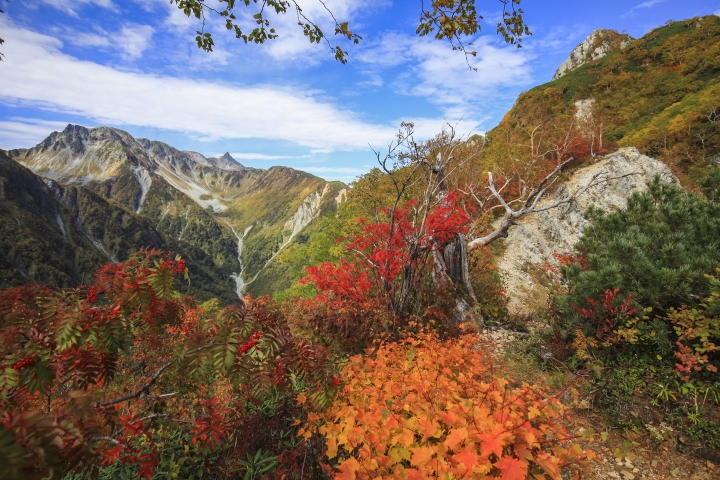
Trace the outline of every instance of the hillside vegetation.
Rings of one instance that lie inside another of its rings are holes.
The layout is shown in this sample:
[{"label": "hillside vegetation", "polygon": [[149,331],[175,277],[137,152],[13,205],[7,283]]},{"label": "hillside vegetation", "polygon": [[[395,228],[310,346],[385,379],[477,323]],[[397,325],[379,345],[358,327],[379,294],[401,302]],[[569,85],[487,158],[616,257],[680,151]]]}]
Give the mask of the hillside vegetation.
[{"label": "hillside vegetation", "polygon": [[[720,163],[720,23],[720,17],[712,15],[667,24],[598,60],[590,61],[556,80],[536,87],[521,95],[499,125],[488,133],[489,147],[484,158],[490,164],[502,165],[521,150],[525,158],[561,148],[577,137],[584,139],[594,151],[621,146],[635,146],[644,154],[665,161],[682,180],[696,181],[705,175],[713,161]],[[568,136],[570,125],[578,111],[578,106],[581,110],[581,124]]]}]

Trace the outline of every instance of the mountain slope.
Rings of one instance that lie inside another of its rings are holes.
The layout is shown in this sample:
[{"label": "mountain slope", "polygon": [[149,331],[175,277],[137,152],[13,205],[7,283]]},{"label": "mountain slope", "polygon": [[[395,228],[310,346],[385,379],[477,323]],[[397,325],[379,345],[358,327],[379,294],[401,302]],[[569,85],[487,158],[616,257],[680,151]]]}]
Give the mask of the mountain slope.
[{"label": "mountain slope", "polygon": [[[69,186],[80,186],[97,194],[112,204],[117,205],[146,219],[164,236],[199,250],[210,259],[217,276],[223,276],[236,293],[242,291],[258,294],[271,293],[288,283],[283,274],[287,269],[273,263],[277,253],[301,239],[298,234],[323,213],[328,213],[338,207],[332,198],[345,186],[339,182],[327,182],[315,176],[289,168],[277,167],[266,170],[243,167],[228,154],[218,157],[207,158],[196,152],[181,151],[161,142],[134,138],[124,131],[107,127],[87,128],[69,124],[63,132],[55,132],[35,147],[8,151],[10,157],[45,178]],[[269,276],[263,273],[271,265],[274,273]]]},{"label": "mountain slope", "polygon": [[0,231],[0,283],[1,287],[17,286],[28,282],[52,284],[61,287],[68,287],[91,282],[94,270],[103,263],[120,260],[142,247],[162,248],[181,254],[187,261],[192,283],[180,285],[181,291],[195,295],[202,300],[216,297],[227,303],[235,298],[234,289],[216,269],[210,257],[200,249],[167,236],[155,229],[149,220],[105,199],[84,187],[75,185],[63,186],[52,180],[42,178],[0,153],[0,221],[3,227]]},{"label": "mountain slope", "polygon": [[[605,56],[585,63],[553,81],[536,87],[521,95],[498,127],[487,135],[496,143],[487,154],[500,158],[498,151],[505,138],[528,136],[522,132],[530,125],[549,125],[544,116],[556,125],[560,119],[583,118],[581,134],[601,140],[605,148],[636,146],[642,153],[665,162],[682,181],[694,181],[704,176],[711,163],[720,164],[720,60],[720,18],[712,15],[667,24],[624,46],[619,45]],[[558,129],[552,141],[557,142],[562,129]]]}]

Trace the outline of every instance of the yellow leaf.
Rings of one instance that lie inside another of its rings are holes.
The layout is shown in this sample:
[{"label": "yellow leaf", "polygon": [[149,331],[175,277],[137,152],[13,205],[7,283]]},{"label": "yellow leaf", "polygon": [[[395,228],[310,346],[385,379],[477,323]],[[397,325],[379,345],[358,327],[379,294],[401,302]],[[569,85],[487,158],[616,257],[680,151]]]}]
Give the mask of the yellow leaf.
[{"label": "yellow leaf", "polygon": [[534,406],[531,406],[528,410],[528,419],[532,419],[536,417],[540,417],[542,414],[539,409]]},{"label": "yellow leaf", "polygon": [[328,437],[327,440],[327,448],[326,453],[328,458],[330,459],[334,458],[337,454],[337,443],[335,438],[333,437]]},{"label": "yellow leaf", "polygon": [[397,464],[403,461],[409,461],[411,457],[411,453],[409,449],[400,447],[394,447],[389,450],[388,455],[393,464]]}]

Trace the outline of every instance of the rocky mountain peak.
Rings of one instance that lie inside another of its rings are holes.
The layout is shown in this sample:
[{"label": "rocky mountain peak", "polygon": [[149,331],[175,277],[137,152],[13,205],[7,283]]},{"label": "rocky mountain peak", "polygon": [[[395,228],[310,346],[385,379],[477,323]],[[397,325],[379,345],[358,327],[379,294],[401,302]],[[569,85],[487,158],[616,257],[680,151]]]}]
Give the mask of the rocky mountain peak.
[{"label": "rocky mountain peak", "polygon": [[590,34],[587,38],[572,51],[570,55],[560,66],[551,80],[557,80],[569,72],[577,68],[586,63],[603,57],[612,51],[625,47],[635,39],[627,34],[622,34],[613,30],[603,29],[597,29]]},{"label": "rocky mountain peak", "polygon": [[245,167],[236,160],[227,152],[219,157],[208,157],[207,159],[210,164],[224,170],[235,170],[244,169]]}]

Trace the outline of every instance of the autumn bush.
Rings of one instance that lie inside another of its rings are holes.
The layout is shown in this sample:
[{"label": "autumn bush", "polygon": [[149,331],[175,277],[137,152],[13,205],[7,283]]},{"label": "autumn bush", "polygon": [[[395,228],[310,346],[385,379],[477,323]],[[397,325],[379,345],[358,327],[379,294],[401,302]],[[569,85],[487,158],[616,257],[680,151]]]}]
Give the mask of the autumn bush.
[{"label": "autumn bush", "polygon": [[[433,276],[433,254],[443,252],[443,247],[458,234],[467,233],[472,218],[463,207],[460,194],[452,190],[430,207],[422,207],[420,202],[412,199],[395,208],[380,207],[374,221],[359,217],[360,232],[341,240],[348,256],[338,262],[324,262],[306,269],[307,275],[299,283],[314,286],[317,292],[313,299],[298,299],[294,311],[295,321],[306,329],[319,341],[327,342],[337,348],[339,352],[352,354],[362,352],[376,341],[393,337],[410,322],[431,318],[441,320],[437,325],[442,328],[444,319],[450,321],[455,298],[458,294],[453,285],[438,285]],[[500,292],[488,281],[481,285],[484,299]],[[483,260],[489,260],[488,252],[483,248],[477,255]],[[493,271],[489,263],[484,268],[489,277]]]},{"label": "autumn bush", "polygon": [[339,381],[327,351],[292,333],[276,305],[264,299],[219,308],[216,304],[197,305],[192,298],[179,295],[176,290],[177,277],[185,274],[184,260],[153,250],[141,250],[125,262],[103,266],[95,276],[95,285],[61,291],[45,286],[28,285],[0,292],[0,457],[4,478],[17,479],[59,478],[66,474],[152,477],[161,472],[186,478],[227,478],[250,472],[258,479],[272,469],[273,478],[313,471],[316,446],[312,440],[296,440],[294,421],[305,418],[307,411],[294,402],[297,393],[307,391],[308,407],[319,408],[328,405]]},{"label": "autumn bush", "polygon": [[411,336],[401,342],[384,344],[371,356],[356,356],[349,359],[342,372],[343,384],[337,398],[324,413],[310,415],[303,434],[309,438],[312,432],[320,432],[327,441],[327,457],[338,479],[400,478],[404,479],[443,478],[501,478],[505,479],[546,478],[561,479],[561,472],[573,471],[578,475],[594,455],[591,451],[583,452],[566,426],[570,416],[564,405],[541,386],[515,383],[495,366],[486,344],[473,334],[442,342],[435,333],[426,333]]}]

